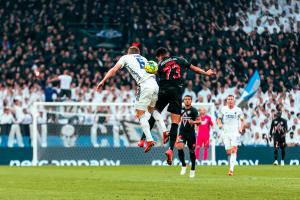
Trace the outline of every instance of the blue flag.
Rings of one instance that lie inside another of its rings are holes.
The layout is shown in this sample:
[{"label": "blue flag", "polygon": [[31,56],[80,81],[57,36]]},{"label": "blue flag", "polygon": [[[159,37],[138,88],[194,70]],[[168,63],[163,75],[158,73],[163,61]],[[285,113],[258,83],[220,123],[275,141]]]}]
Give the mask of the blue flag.
[{"label": "blue flag", "polygon": [[252,76],[249,81],[240,98],[240,100],[238,104],[238,106],[240,106],[244,103],[248,101],[251,97],[253,97],[259,88],[261,83],[259,74],[257,70],[256,70]]}]

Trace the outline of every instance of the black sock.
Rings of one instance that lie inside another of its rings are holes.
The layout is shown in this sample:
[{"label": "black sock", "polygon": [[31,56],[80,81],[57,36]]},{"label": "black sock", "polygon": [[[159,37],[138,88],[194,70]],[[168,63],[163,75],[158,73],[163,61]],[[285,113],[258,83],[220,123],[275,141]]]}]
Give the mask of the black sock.
[{"label": "black sock", "polygon": [[[150,126],[150,130],[152,130],[153,126],[154,128],[155,121],[154,117],[151,115],[150,119],[148,121]],[[141,140],[145,140],[146,138],[146,136],[143,132],[141,139]]]},{"label": "black sock", "polygon": [[195,162],[196,158],[195,151],[194,150],[190,150],[190,159],[192,164],[191,169],[191,170],[195,170]]},{"label": "black sock", "polygon": [[171,124],[170,135],[170,141],[169,146],[172,151],[174,149],[174,145],[176,141],[177,134],[178,128],[178,124],[174,123]]},{"label": "black sock", "polygon": [[281,148],[282,159],[284,162],[285,156],[285,148],[283,148],[285,147]]},{"label": "black sock", "polygon": [[274,151],[274,160],[276,161],[278,158],[278,148],[275,148]]},{"label": "black sock", "polygon": [[184,153],[184,151],[182,150],[178,150],[178,156],[181,162],[183,167],[187,166],[186,165],[185,160],[184,156],[185,158]]}]

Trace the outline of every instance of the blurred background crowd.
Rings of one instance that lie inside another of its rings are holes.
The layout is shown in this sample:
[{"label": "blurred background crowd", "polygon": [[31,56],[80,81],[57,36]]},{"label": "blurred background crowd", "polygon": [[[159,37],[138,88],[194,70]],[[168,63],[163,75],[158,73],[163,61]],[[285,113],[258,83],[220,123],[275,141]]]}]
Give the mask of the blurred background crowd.
[{"label": "blurred background crowd", "polygon": [[[260,74],[261,86],[258,92],[248,103],[244,109],[247,125],[246,133],[241,137],[243,145],[268,145],[270,124],[275,112],[275,108],[278,103],[283,103],[283,117],[288,119],[289,132],[286,137],[289,146],[300,145],[300,0],[234,0],[230,1],[216,0],[156,0],[152,1],[124,0],[103,0],[99,1],[79,0],[15,0],[0,2],[0,124],[32,124],[31,105],[36,101],[119,102],[134,103],[136,85],[127,72],[122,70],[106,86],[102,91],[96,91],[95,86],[131,44],[141,47],[143,56],[153,60],[155,49],[160,46],[164,46],[171,50],[172,54],[184,57],[193,64],[205,69],[212,68],[218,72],[216,77],[206,77],[187,72],[184,76],[186,83],[185,93],[192,96],[194,102],[214,103],[217,110],[223,105],[228,94],[234,94],[238,100],[253,73],[257,70]],[[123,113],[131,111],[118,110]],[[105,109],[108,113],[113,111]]]}]

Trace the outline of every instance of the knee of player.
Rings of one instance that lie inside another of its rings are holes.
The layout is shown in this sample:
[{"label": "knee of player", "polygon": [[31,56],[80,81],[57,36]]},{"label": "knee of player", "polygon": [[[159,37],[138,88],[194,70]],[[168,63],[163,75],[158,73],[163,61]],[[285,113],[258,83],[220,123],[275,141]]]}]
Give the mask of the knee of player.
[{"label": "knee of player", "polygon": [[148,116],[148,113],[143,110],[137,110],[136,113],[136,117],[139,119],[143,118],[141,117],[146,117],[147,119],[150,118],[150,113]]},{"label": "knee of player", "polygon": [[185,143],[179,140],[178,139],[177,137],[176,141],[177,140],[175,144],[175,147],[179,150],[183,150],[185,146]]},{"label": "knee of player", "polygon": [[189,152],[190,154],[194,154],[195,152],[195,148],[189,148]]},{"label": "knee of player", "polygon": [[149,113],[153,113],[154,115],[154,110],[155,112],[154,107],[148,106],[148,111]]},{"label": "knee of player", "polygon": [[237,151],[237,147],[235,146],[231,148],[231,153],[236,153]]}]

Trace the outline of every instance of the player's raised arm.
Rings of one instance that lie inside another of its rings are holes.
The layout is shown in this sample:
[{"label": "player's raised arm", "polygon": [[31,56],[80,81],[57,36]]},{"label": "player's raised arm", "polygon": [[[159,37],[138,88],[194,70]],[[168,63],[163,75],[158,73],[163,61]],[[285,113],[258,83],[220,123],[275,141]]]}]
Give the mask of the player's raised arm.
[{"label": "player's raised arm", "polygon": [[198,74],[203,74],[208,76],[215,75],[216,74],[214,70],[210,69],[206,71],[205,71],[202,69],[195,66],[191,64],[190,67],[191,70]]},{"label": "player's raised arm", "polygon": [[101,82],[97,85],[97,90],[99,90],[109,78],[115,75],[116,73],[122,66],[122,65],[118,63],[116,64],[115,65],[115,66],[109,70]]}]

